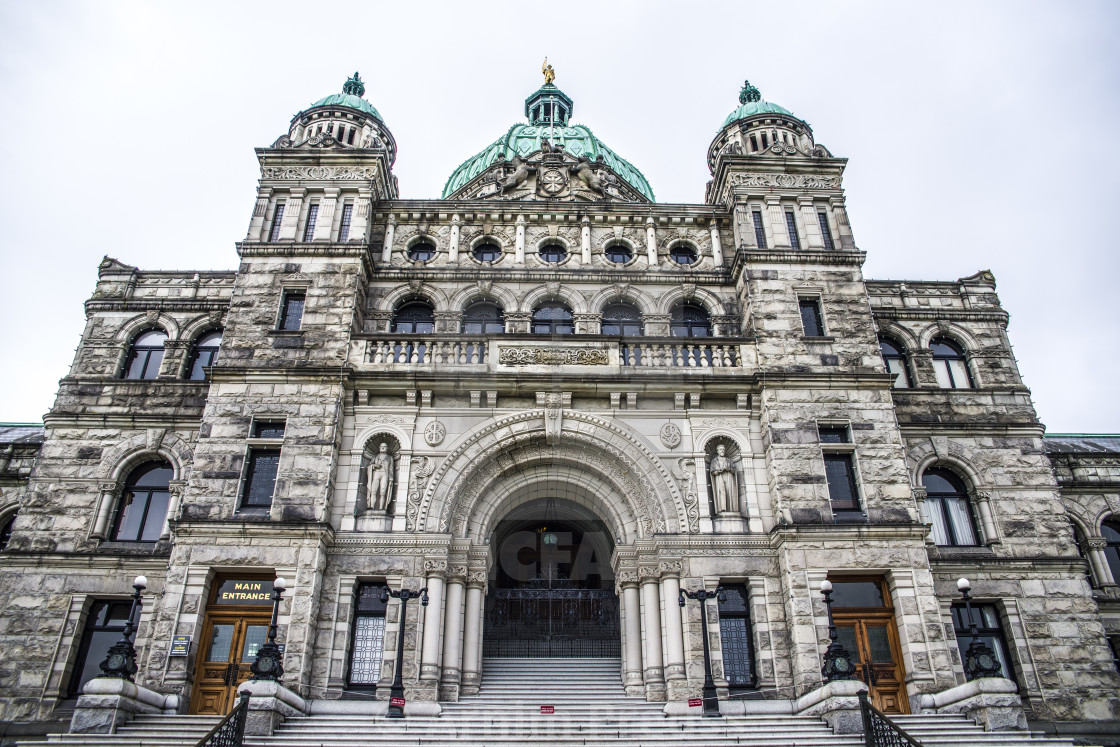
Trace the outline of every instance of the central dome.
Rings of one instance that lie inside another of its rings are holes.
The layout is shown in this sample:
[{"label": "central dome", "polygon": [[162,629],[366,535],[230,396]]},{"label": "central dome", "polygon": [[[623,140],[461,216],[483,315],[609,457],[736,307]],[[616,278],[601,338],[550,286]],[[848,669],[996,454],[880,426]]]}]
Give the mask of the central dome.
[{"label": "central dome", "polygon": [[642,173],[598,139],[587,126],[569,123],[573,101],[550,81],[528,97],[525,103],[525,112],[530,122],[511,125],[506,133],[477,154],[463,162],[452,174],[446,183],[441,196],[447,198],[498,161],[521,157],[542,149],[542,144],[548,143],[577,157],[585,157],[594,162],[599,159],[630,185],[650,201],[655,201],[652,189]]}]

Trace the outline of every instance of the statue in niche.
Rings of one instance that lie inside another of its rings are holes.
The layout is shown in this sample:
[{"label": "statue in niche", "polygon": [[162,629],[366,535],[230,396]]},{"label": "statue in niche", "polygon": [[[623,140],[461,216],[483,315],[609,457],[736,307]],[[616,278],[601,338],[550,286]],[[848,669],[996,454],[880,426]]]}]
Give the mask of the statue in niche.
[{"label": "statue in niche", "polygon": [[367,469],[367,502],[370,509],[380,511],[386,511],[392,498],[394,481],[393,470],[393,459],[387,443],[382,442],[379,447],[378,454],[373,457]]},{"label": "statue in niche", "polygon": [[739,502],[737,478],[734,466],[730,458],[726,456],[726,446],[720,443],[717,447],[717,455],[712,458],[710,466],[711,481],[713,487],[715,508],[717,515],[733,512],[737,513]]}]

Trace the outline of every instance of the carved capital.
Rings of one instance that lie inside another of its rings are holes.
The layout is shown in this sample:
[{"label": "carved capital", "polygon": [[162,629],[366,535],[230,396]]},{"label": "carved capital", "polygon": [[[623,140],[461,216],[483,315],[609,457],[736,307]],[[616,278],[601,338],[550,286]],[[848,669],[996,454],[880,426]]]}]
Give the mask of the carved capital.
[{"label": "carved capital", "polygon": [[465,584],[468,572],[466,565],[457,565],[451,565],[448,571],[447,580],[451,583]]},{"label": "carved capital", "polygon": [[671,561],[662,561],[659,565],[659,570],[662,577],[675,577],[679,578],[683,570],[683,562],[678,560]]},{"label": "carved capital", "polygon": [[657,565],[643,565],[639,567],[638,573],[641,583],[657,582],[659,576],[659,569]]},{"label": "carved capital", "polygon": [[488,579],[485,571],[470,571],[466,580],[468,588],[479,588],[485,591]]},{"label": "carved capital", "polygon": [[986,491],[973,491],[972,496],[973,500],[980,502],[989,502],[991,499],[991,494]]},{"label": "carved capital", "polygon": [[1090,550],[1105,550],[1108,545],[1107,541],[1103,539],[1086,539],[1086,544]]},{"label": "carved capital", "polygon": [[444,559],[430,559],[424,561],[423,567],[426,575],[430,577],[434,577],[445,578],[447,574],[448,562]]},{"label": "carved capital", "polygon": [[635,587],[638,585],[639,578],[636,570],[632,569],[628,569],[624,570],[620,570],[616,575],[616,583],[620,588]]}]

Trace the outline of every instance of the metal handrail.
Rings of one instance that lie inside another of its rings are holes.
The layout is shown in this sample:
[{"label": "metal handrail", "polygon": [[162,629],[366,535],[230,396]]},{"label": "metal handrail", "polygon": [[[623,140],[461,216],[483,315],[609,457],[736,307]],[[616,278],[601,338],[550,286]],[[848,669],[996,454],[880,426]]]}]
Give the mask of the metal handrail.
[{"label": "metal handrail", "polygon": [[196,747],[242,747],[245,725],[250,697],[248,692],[242,691],[240,697],[238,705],[206,735],[199,741]]},{"label": "metal handrail", "polygon": [[866,691],[860,691],[858,696],[864,728],[864,741],[865,747],[921,747],[921,742],[910,735],[883,713],[874,707],[868,699]]}]

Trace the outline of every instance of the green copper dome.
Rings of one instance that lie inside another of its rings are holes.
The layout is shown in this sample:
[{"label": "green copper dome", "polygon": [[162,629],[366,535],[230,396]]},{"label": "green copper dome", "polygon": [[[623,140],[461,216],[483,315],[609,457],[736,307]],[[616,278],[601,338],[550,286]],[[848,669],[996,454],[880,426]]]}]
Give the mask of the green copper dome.
[{"label": "green copper dome", "polygon": [[445,199],[501,159],[508,160],[515,155],[523,157],[541,149],[542,143],[550,141],[576,157],[584,156],[593,161],[599,158],[621,178],[652,202],[654,195],[648,181],[639,170],[608,147],[585,126],[568,122],[572,107],[570,99],[550,82],[526,99],[526,114],[531,123],[513,125],[503,136],[463,163],[451,174],[441,195]]},{"label": "green copper dome", "polygon": [[380,121],[384,122],[378,111],[367,101],[361,97],[365,90],[364,84],[356,71],[353,77],[347,80],[343,87],[343,92],[329,95],[313,103],[308,109],[326,106],[342,106],[351,108],[372,116]]},{"label": "green copper dome", "polygon": [[741,105],[726,118],[721,128],[743,119],[760,114],[776,114],[796,117],[790,111],[781,106],[761,99],[760,91],[746,80],[738,98]]}]

